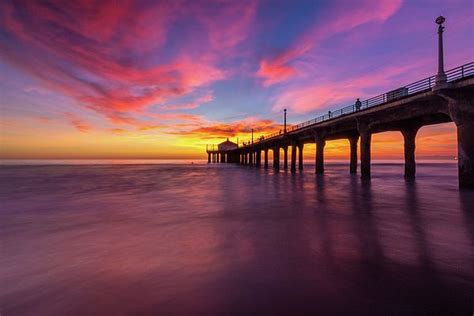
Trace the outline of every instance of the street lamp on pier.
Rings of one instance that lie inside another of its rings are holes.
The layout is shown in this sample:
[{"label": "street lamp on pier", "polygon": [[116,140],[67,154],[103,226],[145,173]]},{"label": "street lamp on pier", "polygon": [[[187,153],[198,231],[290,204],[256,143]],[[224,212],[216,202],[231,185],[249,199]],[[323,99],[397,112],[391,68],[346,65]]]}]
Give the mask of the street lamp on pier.
[{"label": "street lamp on pier", "polygon": [[285,135],[287,131],[286,124],[287,126],[286,121],[287,113],[287,109],[284,109],[284,133]]},{"label": "street lamp on pier", "polygon": [[444,63],[443,40],[443,34],[444,28],[443,23],[445,22],[445,18],[443,16],[439,16],[435,21],[438,26],[438,72],[435,79],[435,84],[437,88],[440,88],[446,85],[447,77],[444,71]]}]

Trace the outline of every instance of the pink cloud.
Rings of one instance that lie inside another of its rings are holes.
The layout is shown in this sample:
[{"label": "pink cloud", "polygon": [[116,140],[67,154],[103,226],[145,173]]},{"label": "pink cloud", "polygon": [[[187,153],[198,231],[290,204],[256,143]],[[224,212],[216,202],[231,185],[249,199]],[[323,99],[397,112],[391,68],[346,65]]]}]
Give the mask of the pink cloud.
[{"label": "pink cloud", "polygon": [[[228,77],[230,73],[219,66],[220,60],[230,57],[217,53],[222,49],[230,50],[245,39],[255,14],[256,6],[255,1],[239,3],[221,3],[215,6],[215,14],[211,14],[193,2],[181,1],[166,1],[140,5],[133,1],[125,1],[118,5],[113,1],[80,1],[61,4],[60,9],[57,4],[20,0],[18,6],[7,2],[0,4],[0,26],[4,28],[8,40],[2,42],[0,52],[6,60],[41,80],[45,87],[72,97],[87,107],[105,116],[115,123],[136,124],[129,112],[142,112],[152,104],[163,103],[178,97],[186,96],[196,90]],[[180,42],[177,52],[170,56],[166,56],[166,50],[156,50],[166,43],[172,24],[179,19],[184,20],[188,19],[200,24],[207,32],[202,33],[195,31],[195,41],[208,42],[202,49],[191,49],[187,41]],[[188,103],[187,108],[198,105]],[[199,100],[202,104],[209,101]]]},{"label": "pink cloud", "polygon": [[288,80],[290,78],[296,75],[297,73],[296,69],[290,66],[277,61],[270,62],[265,60],[260,62],[260,67],[256,75],[264,79],[263,84],[265,87],[270,86],[279,82]]},{"label": "pink cloud", "polygon": [[287,50],[275,56],[264,58],[260,63],[256,76],[262,79],[264,86],[269,86],[289,79],[295,76],[299,73],[292,62],[313,50],[325,39],[343,32],[347,32],[358,26],[368,23],[379,23],[384,21],[397,12],[402,3],[402,0],[365,0],[357,3],[357,7],[350,2],[335,3],[332,8],[330,8],[326,19],[321,20],[316,23],[313,28],[304,34]]},{"label": "pink cloud", "polygon": [[179,104],[165,105],[160,106],[161,109],[166,110],[183,110],[194,109],[200,107],[202,104],[210,102],[214,100],[214,95],[210,92],[208,92],[208,93],[204,95],[199,97],[194,101],[192,102]]},{"label": "pink cloud", "polygon": [[305,85],[287,88],[282,93],[277,96],[272,109],[274,111],[279,111],[285,107],[297,113],[306,113],[315,110],[327,109],[329,107],[334,107],[334,109],[348,105],[342,102],[353,102],[357,98],[372,97],[366,93],[367,89],[373,90],[378,88],[381,94],[387,89],[395,88],[394,84],[400,79],[394,79],[402,74],[418,74],[413,77],[421,76],[417,72],[422,63],[416,65],[390,66],[370,72],[360,76],[354,76],[341,80],[322,82],[313,81]]},{"label": "pink cloud", "polygon": [[207,9],[207,14],[199,14],[198,17],[201,22],[207,27],[209,43],[214,49],[223,50],[233,48],[247,38],[251,31],[250,29],[255,18],[257,7],[257,1],[251,0],[249,1],[236,1],[229,5],[221,7],[217,9]]}]

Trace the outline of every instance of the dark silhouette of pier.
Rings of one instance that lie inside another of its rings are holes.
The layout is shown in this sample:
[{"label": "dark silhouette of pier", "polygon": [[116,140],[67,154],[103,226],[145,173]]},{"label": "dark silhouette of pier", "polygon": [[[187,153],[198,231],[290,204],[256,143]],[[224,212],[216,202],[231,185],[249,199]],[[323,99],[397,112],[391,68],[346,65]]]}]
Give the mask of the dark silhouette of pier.
[{"label": "dark silhouette of pier", "polygon": [[[280,169],[280,149],[284,154],[283,168],[294,171],[303,169],[303,149],[305,144],[316,143],[315,173],[320,174],[324,173],[324,147],[327,140],[348,139],[350,144],[350,173],[357,173],[358,164],[357,147],[360,146],[360,172],[362,178],[369,179],[371,174],[371,134],[389,131],[398,131],[402,133],[404,141],[405,178],[414,178],[416,173],[415,149],[417,132],[423,126],[450,122],[454,122],[457,128],[458,147],[459,187],[474,189],[474,61],[444,72],[443,48],[442,35],[444,18],[440,17],[435,21],[438,25],[438,73],[434,75],[363,101],[358,100],[352,105],[329,112],[312,120],[288,127],[286,125],[286,112],[284,130],[248,142],[229,150],[216,150],[207,148],[208,162],[216,162],[239,163],[243,165],[261,166],[263,153],[263,167],[269,168],[268,151],[273,150],[273,168]],[[288,149],[291,145],[291,161],[288,157]]]}]

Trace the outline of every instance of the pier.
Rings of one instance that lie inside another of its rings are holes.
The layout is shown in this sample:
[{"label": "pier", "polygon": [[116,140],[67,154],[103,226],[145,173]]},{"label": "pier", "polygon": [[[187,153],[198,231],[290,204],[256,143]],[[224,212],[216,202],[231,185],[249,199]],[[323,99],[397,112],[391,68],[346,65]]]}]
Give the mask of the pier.
[{"label": "pier", "polygon": [[[273,151],[273,161],[271,165],[275,169],[289,169],[293,172],[303,169],[303,149],[306,143],[316,143],[315,174],[324,174],[324,148],[327,140],[347,139],[350,144],[350,173],[357,173],[358,159],[357,148],[360,147],[360,174],[363,179],[369,179],[371,175],[371,140],[373,134],[389,131],[399,131],[404,137],[405,178],[414,178],[416,174],[416,166],[415,153],[417,133],[422,126],[452,122],[456,125],[458,146],[458,174],[460,187],[474,189],[474,61],[444,72],[442,35],[444,18],[440,17],[435,21],[438,25],[438,73],[428,77],[365,100],[357,100],[354,104],[332,111],[308,121],[287,127],[285,110],[285,123],[283,131],[264,136],[231,149],[219,150],[207,150],[209,162],[224,162],[268,168],[270,165],[267,152]],[[283,166],[280,165],[280,154],[283,150]]]}]

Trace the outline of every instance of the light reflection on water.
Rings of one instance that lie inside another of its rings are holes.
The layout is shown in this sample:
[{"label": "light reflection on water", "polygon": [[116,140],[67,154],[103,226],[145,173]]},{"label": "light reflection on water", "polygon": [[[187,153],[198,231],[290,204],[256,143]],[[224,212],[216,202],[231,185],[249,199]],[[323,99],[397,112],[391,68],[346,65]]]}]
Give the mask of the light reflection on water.
[{"label": "light reflection on water", "polygon": [[303,174],[225,165],[185,165],[0,166],[0,315],[162,314],[241,314],[356,313],[395,315],[406,314],[471,312],[474,289],[474,193],[458,191],[455,164],[420,164],[415,182],[405,182],[401,163],[373,165],[373,180],[362,183],[358,176],[349,176],[346,165],[337,164],[327,165],[325,176],[315,176],[310,165]]}]

